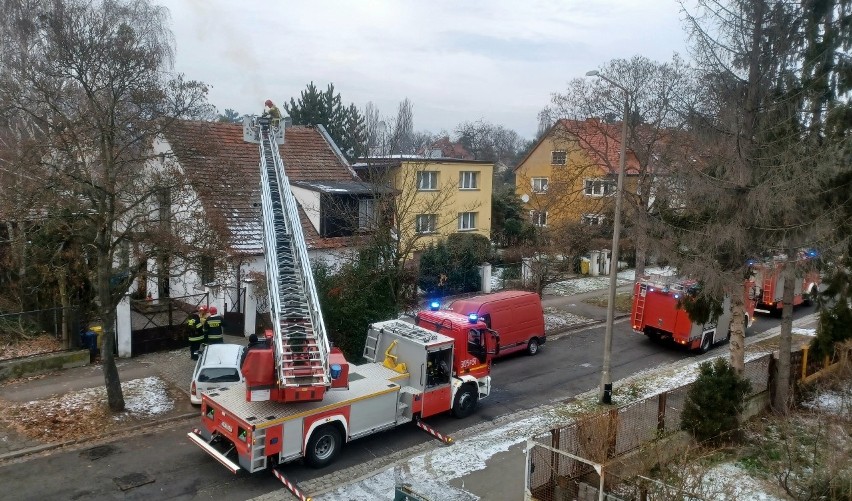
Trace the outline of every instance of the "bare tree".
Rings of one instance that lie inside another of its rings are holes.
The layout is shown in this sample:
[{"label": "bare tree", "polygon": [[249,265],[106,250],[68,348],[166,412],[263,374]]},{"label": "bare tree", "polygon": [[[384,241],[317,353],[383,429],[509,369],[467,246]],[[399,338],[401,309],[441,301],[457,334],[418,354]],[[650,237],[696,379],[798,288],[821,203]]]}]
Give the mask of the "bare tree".
[{"label": "bare tree", "polygon": [[405,98],[399,104],[396,116],[392,121],[392,125],[389,139],[389,154],[415,154],[417,145],[414,142],[414,128],[413,105],[409,99]]},{"label": "bare tree", "polygon": [[[15,44],[4,44],[0,77],[0,104],[11,117],[30,124],[38,137],[36,155],[41,169],[58,195],[63,208],[73,214],[89,239],[83,246],[97,293],[98,312],[104,324],[103,367],[109,407],[115,411],[123,410],[124,402],[114,358],[114,310],[136,276],[162,244],[174,241],[164,233],[160,218],[170,212],[159,210],[163,192],[177,192],[175,170],[151,168],[153,140],[165,132],[176,117],[213,116],[205,100],[206,86],[168,74],[172,58],[171,35],[167,27],[167,11],[144,0],[126,1],[69,0],[27,3],[2,24],[2,40],[15,40]],[[119,256],[130,248],[139,253],[126,269],[121,269]]]},{"label": "bare tree", "polygon": [[377,187],[395,187],[393,191],[377,190],[374,196],[378,207],[378,219],[374,231],[367,236],[367,247],[375,252],[378,266],[390,271],[388,285],[393,292],[397,305],[404,307],[414,299],[413,291],[404,290],[405,278],[410,270],[415,253],[423,249],[437,235],[444,234],[456,227],[458,212],[474,211],[481,206],[480,202],[459,206],[453,202],[458,192],[457,180],[445,179],[436,189],[427,191],[418,190],[419,174],[429,169],[427,159],[411,159],[377,158],[368,160],[359,167],[360,176]]},{"label": "bare tree", "polygon": [[[643,274],[650,243],[646,223],[647,215],[653,212],[656,193],[655,186],[660,176],[665,176],[664,161],[672,148],[674,136],[688,125],[681,112],[685,102],[691,104],[695,90],[693,70],[675,55],[670,62],[659,63],[640,56],[629,59],[616,59],[604,64],[599,72],[628,92],[626,97],[624,91],[605,81],[598,79],[571,79],[565,92],[554,94],[551,105],[542,112],[550,115],[553,121],[560,118],[572,118],[560,132],[567,137],[582,141],[585,148],[595,153],[602,164],[615,174],[618,170],[618,151],[620,147],[620,132],[625,98],[629,101],[627,148],[635,162],[630,167],[637,180],[635,190],[625,191],[628,213],[628,232],[635,244],[637,281]],[[597,121],[586,121],[590,117],[599,117]]]}]

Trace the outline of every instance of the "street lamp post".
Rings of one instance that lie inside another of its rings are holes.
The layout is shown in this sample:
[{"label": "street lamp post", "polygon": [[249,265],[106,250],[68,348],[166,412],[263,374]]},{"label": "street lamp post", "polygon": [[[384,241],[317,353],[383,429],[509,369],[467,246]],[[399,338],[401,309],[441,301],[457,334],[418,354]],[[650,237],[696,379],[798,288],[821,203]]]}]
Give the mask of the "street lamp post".
[{"label": "street lamp post", "polygon": [[600,402],[607,405],[612,403],[612,388],[611,365],[612,340],[619,254],[619,244],[621,228],[621,220],[625,166],[627,131],[627,123],[629,111],[629,92],[622,86],[593,70],[586,73],[586,76],[596,76],[624,92],[624,102],[623,119],[616,193],[616,199],[610,268],[609,273],[609,283],[607,312],[605,328],[604,353],[600,391]]}]

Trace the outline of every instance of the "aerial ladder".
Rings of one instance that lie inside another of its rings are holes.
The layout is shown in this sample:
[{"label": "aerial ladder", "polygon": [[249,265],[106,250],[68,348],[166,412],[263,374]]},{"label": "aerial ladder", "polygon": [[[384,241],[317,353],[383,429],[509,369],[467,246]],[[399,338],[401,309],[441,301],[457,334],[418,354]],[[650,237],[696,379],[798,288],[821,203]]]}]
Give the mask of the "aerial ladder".
[{"label": "aerial ladder", "polygon": [[261,205],[264,247],[272,329],[271,350],[249,351],[243,370],[246,381],[246,396],[249,401],[269,400],[282,402],[322,400],[325,390],[331,386],[329,359],[330,348],[309,261],[297,205],[291,189],[279,151],[279,141],[283,143],[283,126],[265,117],[256,118],[246,117],[244,124],[244,140],[259,143],[261,182]]}]

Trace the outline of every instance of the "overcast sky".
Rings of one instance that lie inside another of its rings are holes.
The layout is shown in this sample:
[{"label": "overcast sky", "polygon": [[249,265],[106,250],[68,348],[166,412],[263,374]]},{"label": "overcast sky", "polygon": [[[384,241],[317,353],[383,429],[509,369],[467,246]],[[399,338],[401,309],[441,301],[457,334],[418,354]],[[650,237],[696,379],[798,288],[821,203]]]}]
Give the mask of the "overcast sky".
[{"label": "overcast sky", "polygon": [[415,130],[450,131],[461,121],[484,119],[512,129],[528,139],[534,135],[539,111],[549,103],[550,95],[563,89],[568,81],[615,58],[627,58],[639,54],[658,61],[669,60],[676,51],[686,57],[686,36],[682,26],[680,9],[676,0],[471,0],[465,1],[427,0],[268,1],[248,0],[152,0],[170,9],[176,44],[176,70],[211,85],[210,100],[220,112],[229,107],[241,113],[259,113],[267,97],[280,104],[299,94],[311,80],[322,90],[331,81],[346,103],[353,102],[361,108],[371,100],[385,116],[394,114],[399,101],[407,97],[413,102]]}]

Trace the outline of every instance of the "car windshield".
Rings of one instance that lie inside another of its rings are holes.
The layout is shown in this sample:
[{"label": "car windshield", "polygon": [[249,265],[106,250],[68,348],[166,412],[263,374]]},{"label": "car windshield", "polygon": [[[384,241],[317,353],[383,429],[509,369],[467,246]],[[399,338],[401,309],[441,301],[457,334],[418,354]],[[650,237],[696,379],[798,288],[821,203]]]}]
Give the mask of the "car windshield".
[{"label": "car windshield", "polygon": [[202,383],[209,382],[223,383],[226,382],[240,382],[240,377],[236,368],[230,368],[224,367],[222,368],[207,368],[202,370],[198,376],[198,382]]}]

